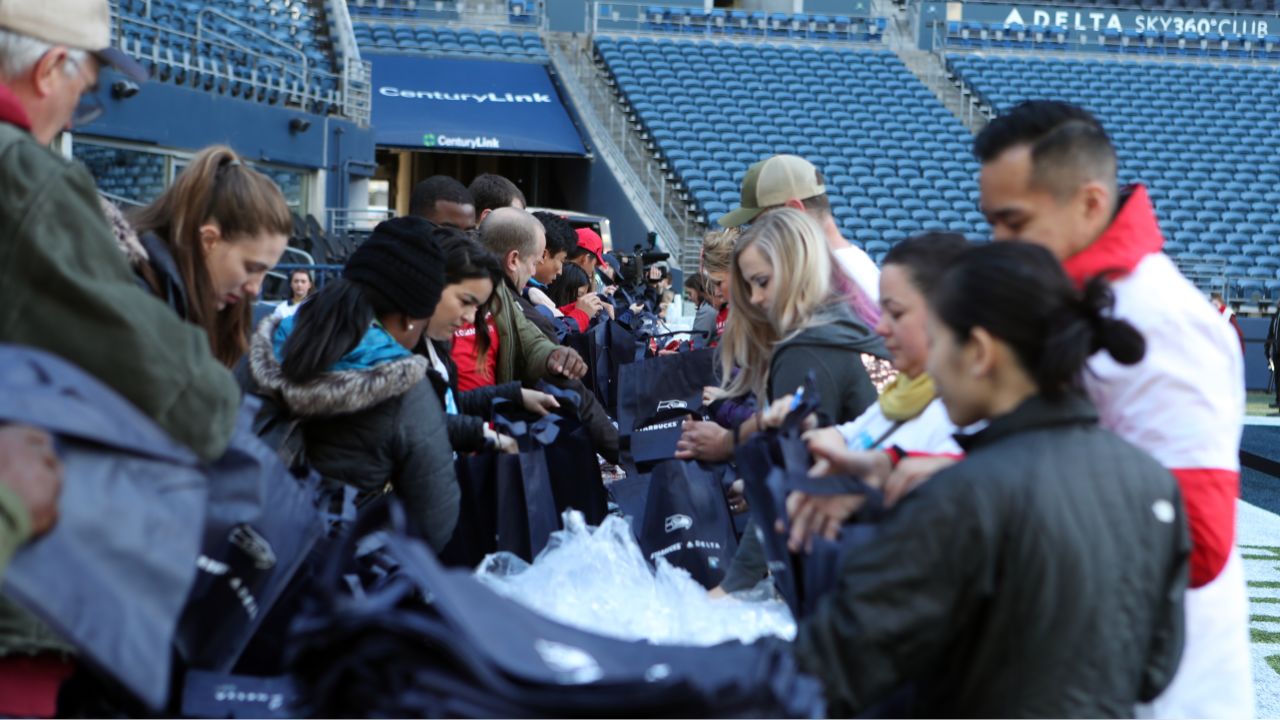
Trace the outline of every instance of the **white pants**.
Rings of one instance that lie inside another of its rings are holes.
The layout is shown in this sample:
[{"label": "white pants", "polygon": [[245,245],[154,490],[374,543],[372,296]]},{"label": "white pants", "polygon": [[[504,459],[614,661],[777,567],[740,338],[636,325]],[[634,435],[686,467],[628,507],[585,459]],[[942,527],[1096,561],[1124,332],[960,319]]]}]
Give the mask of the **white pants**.
[{"label": "white pants", "polygon": [[1238,548],[1233,547],[1227,563],[1219,576],[1205,586],[1187,591],[1185,599],[1186,639],[1179,667],[1170,686],[1150,704],[1142,704],[1136,709],[1138,718],[1254,718],[1255,706],[1248,622],[1249,610],[1243,566]]}]

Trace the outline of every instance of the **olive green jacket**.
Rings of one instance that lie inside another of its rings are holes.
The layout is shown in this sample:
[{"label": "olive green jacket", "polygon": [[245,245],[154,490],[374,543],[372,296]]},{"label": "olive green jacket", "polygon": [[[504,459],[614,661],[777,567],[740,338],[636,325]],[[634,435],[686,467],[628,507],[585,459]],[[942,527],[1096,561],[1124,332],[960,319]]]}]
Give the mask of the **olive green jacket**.
[{"label": "olive green jacket", "polygon": [[531,386],[548,374],[546,366],[549,357],[559,346],[547,338],[522,312],[516,294],[505,281],[498,290],[498,297],[493,304],[491,311],[494,316],[499,340],[495,384],[501,384],[515,380]]}]

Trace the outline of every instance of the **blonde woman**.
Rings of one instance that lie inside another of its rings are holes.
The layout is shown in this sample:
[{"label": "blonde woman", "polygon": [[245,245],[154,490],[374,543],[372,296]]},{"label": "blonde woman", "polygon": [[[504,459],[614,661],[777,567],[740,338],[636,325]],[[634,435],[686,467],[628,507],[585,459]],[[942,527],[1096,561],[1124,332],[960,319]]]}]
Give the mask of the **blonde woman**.
[{"label": "blonde woman", "polygon": [[[855,419],[878,397],[859,356],[863,353],[889,357],[882,340],[850,312],[847,301],[835,291],[835,266],[819,226],[802,212],[783,207],[760,216],[736,243],[728,285],[730,310],[719,346],[723,385],[709,393],[714,398],[754,397],[758,408],[767,408],[772,399],[793,393],[812,371],[821,403],[820,412],[827,423],[841,423]],[[726,460],[732,453],[735,434],[740,441],[760,428],[759,412],[729,430],[710,422],[686,422],[676,456],[714,461]]]}]

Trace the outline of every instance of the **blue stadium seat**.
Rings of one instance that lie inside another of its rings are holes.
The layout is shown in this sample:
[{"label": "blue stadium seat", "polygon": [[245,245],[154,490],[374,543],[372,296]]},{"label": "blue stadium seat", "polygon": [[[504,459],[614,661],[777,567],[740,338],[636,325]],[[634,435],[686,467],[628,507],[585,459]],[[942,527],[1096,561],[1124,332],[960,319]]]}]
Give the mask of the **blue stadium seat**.
[{"label": "blue stadium seat", "polygon": [[[1122,159],[1121,178],[1148,182],[1162,226],[1171,238],[1169,254],[1218,255],[1221,263],[1230,258],[1244,274],[1261,259],[1280,256],[1274,248],[1280,239],[1280,163],[1270,159],[1280,147],[1280,118],[1268,114],[1270,98],[1280,92],[1280,75],[1266,64],[1237,65],[1145,62],[1127,63],[1011,55],[973,56],[956,54],[948,59],[949,67],[970,91],[1000,112],[1025,99],[1043,96],[1046,81],[1059,84],[1062,96],[1090,108],[1110,130]],[[1167,51],[1180,54],[1244,57],[1242,39],[1209,33],[1203,37],[1190,34],[1174,38]],[[1102,33],[1112,50],[1159,55],[1165,36]],[[1171,96],[1150,89],[1174,86],[1189,88],[1188,93]]]}]

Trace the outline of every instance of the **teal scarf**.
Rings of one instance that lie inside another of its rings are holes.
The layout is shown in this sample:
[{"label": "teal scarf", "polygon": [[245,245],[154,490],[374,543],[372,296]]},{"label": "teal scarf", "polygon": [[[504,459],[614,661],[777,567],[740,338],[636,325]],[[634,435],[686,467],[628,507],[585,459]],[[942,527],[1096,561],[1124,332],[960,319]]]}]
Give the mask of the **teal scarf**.
[{"label": "teal scarf", "polygon": [[[331,372],[349,370],[364,370],[399,359],[411,356],[411,352],[402,346],[375,320],[355,348],[348,352],[333,366],[326,370]],[[285,343],[294,328],[297,315],[282,320],[273,337],[273,348],[277,360],[283,361],[283,352]]]}]

